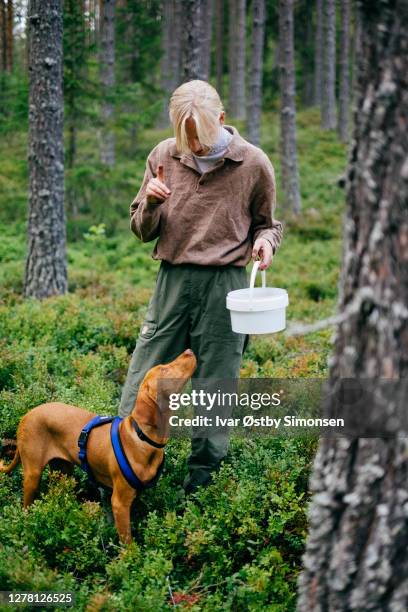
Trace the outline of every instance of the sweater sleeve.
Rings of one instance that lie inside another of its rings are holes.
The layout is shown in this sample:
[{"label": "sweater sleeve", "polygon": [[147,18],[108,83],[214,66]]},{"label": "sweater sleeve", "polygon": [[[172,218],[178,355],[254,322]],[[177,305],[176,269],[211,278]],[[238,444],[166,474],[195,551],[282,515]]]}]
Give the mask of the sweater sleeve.
[{"label": "sweater sleeve", "polygon": [[274,169],[267,155],[263,154],[260,166],[260,173],[252,195],[251,205],[252,219],[252,233],[253,243],[259,238],[266,238],[271,244],[274,255],[282,241],[283,227],[281,222],[273,217],[276,206],[276,185]]},{"label": "sweater sleeve", "polygon": [[159,236],[160,214],[160,209],[161,203],[148,203],[146,196],[146,188],[149,180],[155,176],[157,165],[155,157],[156,148],[148,155],[143,181],[138,193],[130,205],[130,226],[131,230],[138,238],[144,242],[148,242],[153,240]]}]

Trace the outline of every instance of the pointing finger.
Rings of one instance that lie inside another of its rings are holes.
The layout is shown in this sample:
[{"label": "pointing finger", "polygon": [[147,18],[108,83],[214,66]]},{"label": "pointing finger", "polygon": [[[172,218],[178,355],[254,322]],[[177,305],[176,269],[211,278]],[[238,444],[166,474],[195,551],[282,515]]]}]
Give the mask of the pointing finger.
[{"label": "pointing finger", "polygon": [[164,165],[160,164],[157,169],[157,177],[160,181],[164,183],[164,171],[163,166]]}]

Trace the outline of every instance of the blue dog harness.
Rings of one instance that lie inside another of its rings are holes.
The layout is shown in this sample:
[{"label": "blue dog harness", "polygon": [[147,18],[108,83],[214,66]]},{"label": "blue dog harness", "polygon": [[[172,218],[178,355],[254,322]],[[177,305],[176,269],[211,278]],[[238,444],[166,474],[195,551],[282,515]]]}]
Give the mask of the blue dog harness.
[{"label": "blue dog harness", "polygon": [[[97,484],[87,460],[86,452],[88,439],[92,429],[105,424],[111,422],[111,441],[115,456],[123,476],[132,487],[139,491],[155,486],[162,472],[164,464],[164,457],[155,476],[148,483],[143,483],[134,472],[126,456],[120,439],[119,428],[120,423],[123,419],[121,417],[103,416],[98,415],[90,420],[83,428],[80,433],[78,440],[79,451],[78,458],[80,461],[80,466],[87,474],[90,481],[95,485]],[[140,428],[136,421],[131,417],[132,424],[139,438],[143,441],[148,443],[155,448],[163,448],[165,444],[160,444],[150,439]]]}]

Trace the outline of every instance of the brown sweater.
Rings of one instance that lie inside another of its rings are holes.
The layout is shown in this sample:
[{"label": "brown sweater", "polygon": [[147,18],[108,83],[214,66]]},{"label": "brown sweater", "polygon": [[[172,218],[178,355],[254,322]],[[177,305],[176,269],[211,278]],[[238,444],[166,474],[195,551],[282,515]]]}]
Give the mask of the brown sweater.
[{"label": "brown sweater", "polygon": [[[153,251],[153,258],[167,261],[174,264],[189,263],[204,265],[225,265],[246,266],[251,258],[253,242],[259,237],[266,238],[272,245],[274,253],[280,244],[282,236],[282,224],[273,217],[276,201],[276,186],[273,166],[265,153],[241,137],[235,127],[225,125],[233,136],[225,155],[210,171],[200,174],[197,169],[192,154],[180,154],[176,147],[175,138],[169,138],[159,143],[149,154],[142,186],[130,207],[131,229],[144,243],[159,237]],[[158,164],[163,164],[165,182],[172,194],[161,204],[147,204],[145,193],[147,183],[156,173]]]}]

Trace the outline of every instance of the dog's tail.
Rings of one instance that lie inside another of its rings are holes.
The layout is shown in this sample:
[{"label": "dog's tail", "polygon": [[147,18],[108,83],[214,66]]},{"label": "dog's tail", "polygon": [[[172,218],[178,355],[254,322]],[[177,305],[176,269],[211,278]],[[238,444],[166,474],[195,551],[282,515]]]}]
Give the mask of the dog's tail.
[{"label": "dog's tail", "polygon": [[13,471],[15,468],[20,462],[20,454],[18,449],[17,447],[12,461],[10,464],[5,465],[3,461],[0,460],[0,473],[5,473],[7,474]]}]

